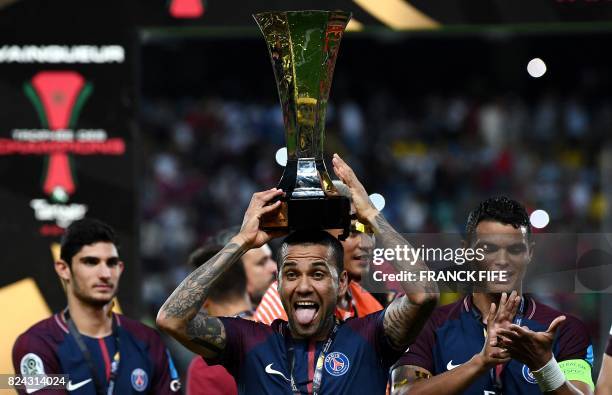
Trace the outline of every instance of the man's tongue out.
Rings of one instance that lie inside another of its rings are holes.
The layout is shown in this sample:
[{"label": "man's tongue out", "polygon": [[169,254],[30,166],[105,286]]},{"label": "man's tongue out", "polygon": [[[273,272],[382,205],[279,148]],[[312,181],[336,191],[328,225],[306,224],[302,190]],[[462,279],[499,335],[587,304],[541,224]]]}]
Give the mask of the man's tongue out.
[{"label": "man's tongue out", "polygon": [[315,306],[309,307],[304,307],[298,306],[295,310],[298,323],[302,325],[309,325],[314,319],[317,310]]}]

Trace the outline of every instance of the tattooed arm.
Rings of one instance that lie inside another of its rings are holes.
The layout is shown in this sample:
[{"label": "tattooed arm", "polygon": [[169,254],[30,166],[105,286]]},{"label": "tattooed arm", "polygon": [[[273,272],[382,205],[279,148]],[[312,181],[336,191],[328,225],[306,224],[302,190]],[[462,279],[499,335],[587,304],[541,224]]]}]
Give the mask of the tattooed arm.
[{"label": "tattooed arm", "polygon": [[[393,301],[385,312],[384,323],[385,332],[395,350],[404,350],[415,338],[421,329],[437,303],[438,295],[437,284],[426,282],[410,282],[406,281],[401,284],[405,292],[404,296]],[[367,223],[374,229],[377,241],[381,243],[382,247],[395,249],[396,246],[410,245],[385,219],[382,215],[370,202],[366,191],[352,170],[336,153],[335,153],[332,161],[335,173],[350,189],[357,216],[362,221]],[[389,262],[397,271],[412,272],[417,273],[422,270],[427,270],[427,266],[422,262],[413,263],[399,260]]]},{"label": "tattooed arm", "polygon": [[[389,338],[393,347],[399,350],[405,350],[408,345],[413,342],[435,307],[438,299],[438,288],[436,282],[417,282],[403,281],[401,285],[406,295],[393,301],[388,307],[385,313],[384,322],[385,333]],[[377,212],[368,218],[368,222],[374,228],[376,237],[380,242],[383,248],[390,248],[394,249],[398,246],[410,245],[400,234],[396,232],[381,214]],[[427,271],[428,269],[424,262],[420,261],[415,263],[401,260],[394,260],[389,262],[397,272],[415,273],[417,278],[420,271]]]},{"label": "tattooed arm", "polygon": [[206,357],[214,357],[224,349],[226,343],[225,332],[222,322],[217,318],[208,316],[200,310],[214,281],[231,265],[238,261],[246,249],[245,244],[232,239],[233,240],[217,254],[189,275],[178,287],[167,300],[158,313],[157,324],[160,328],[175,338],[192,351]]},{"label": "tattooed arm", "polygon": [[266,206],[269,201],[282,194],[282,190],[272,189],[264,192],[255,193],[245,214],[244,219],[240,232],[217,254],[190,274],[169,297],[159,311],[156,322],[160,328],[175,338],[192,351],[208,358],[215,358],[226,347],[226,333],[222,322],[218,318],[209,316],[199,311],[207,297],[211,287],[224,271],[237,262],[246,251],[252,248],[260,247],[278,234],[266,232],[259,229],[259,222],[262,215],[277,210],[280,206],[280,201]]}]

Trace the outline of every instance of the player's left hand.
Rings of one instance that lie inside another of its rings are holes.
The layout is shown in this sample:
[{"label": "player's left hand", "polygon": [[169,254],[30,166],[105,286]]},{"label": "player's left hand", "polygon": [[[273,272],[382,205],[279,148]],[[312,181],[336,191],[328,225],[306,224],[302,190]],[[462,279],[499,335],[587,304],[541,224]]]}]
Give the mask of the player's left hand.
[{"label": "player's left hand", "polygon": [[533,371],[542,368],[552,357],[552,346],[555,335],[560,325],[566,318],[565,316],[559,316],[552,321],[548,329],[543,332],[537,332],[530,330],[528,327],[511,324],[508,329],[499,328],[497,333],[501,338],[501,347],[506,348],[512,358],[518,360],[526,365]]},{"label": "player's left hand", "polygon": [[353,202],[358,219],[362,222],[370,224],[379,212],[370,201],[367,192],[357,177],[354,172],[338,154],[334,154],[332,160],[334,172],[349,189],[351,193]]}]

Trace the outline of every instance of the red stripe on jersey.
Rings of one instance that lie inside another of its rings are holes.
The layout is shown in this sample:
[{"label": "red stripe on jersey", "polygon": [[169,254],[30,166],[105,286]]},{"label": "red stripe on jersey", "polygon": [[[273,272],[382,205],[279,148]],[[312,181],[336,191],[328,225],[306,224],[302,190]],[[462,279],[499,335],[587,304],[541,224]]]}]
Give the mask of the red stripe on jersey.
[{"label": "red stripe on jersey", "polygon": [[111,367],[109,354],[105,342],[103,338],[99,338],[101,339],[98,339],[104,361],[105,367],[105,372],[106,380],[109,380],[110,378]]},{"label": "red stripe on jersey", "polygon": [[316,349],[315,347],[316,343],[315,341],[310,341],[309,343],[308,356],[308,378],[309,382],[307,385],[309,395],[311,392],[312,394],[312,390],[314,375],[314,356]]}]

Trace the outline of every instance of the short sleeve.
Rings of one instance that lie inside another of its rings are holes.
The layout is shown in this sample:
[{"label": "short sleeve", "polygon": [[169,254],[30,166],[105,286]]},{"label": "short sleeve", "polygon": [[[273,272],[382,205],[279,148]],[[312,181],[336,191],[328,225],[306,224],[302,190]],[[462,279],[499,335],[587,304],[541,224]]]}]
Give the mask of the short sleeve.
[{"label": "short sleeve", "polygon": [[556,349],[555,357],[567,380],[584,382],[594,390],[594,385],[592,375],[592,369],[594,361],[594,356],[592,343],[586,327],[582,322],[574,317],[568,317],[565,324],[561,326]]},{"label": "short sleeve", "polygon": [[433,357],[433,351],[435,343],[435,338],[434,323],[430,317],[426,323],[414,342],[414,343],[410,345],[406,351],[400,358],[394,366],[394,367],[410,365],[417,366],[426,370],[433,374],[434,374],[435,369]]},{"label": "short sleeve", "polygon": [[[50,374],[62,374],[61,367],[53,346],[37,335],[25,333],[18,338],[13,346],[12,355],[13,366],[16,374],[27,375]],[[43,394],[55,394],[64,393],[64,390],[47,390],[43,389],[36,391],[31,391],[18,390],[20,394],[30,393]]]},{"label": "short sleeve", "polygon": [[239,373],[246,355],[249,350],[256,344],[262,342],[272,331],[272,327],[264,324],[240,318],[218,317],[223,324],[226,336],[226,345],[223,351],[215,358],[204,358],[209,365],[222,365],[236,378]]},{"label": "short sleeve", "polygon": [[370,314],[368,317],[376,317],[376,338],[377,350],[382,359],[384,366],[390,368],[398,359],[402,355],[402,351],[399,351],[392,346],[388,336],[386,335],[384,327],[384,320],[386,309],[375,313]]},{"label": "short sleeve", "polygon": [[592,367],[594,362],[593,347],[586,325],[581,321],[574,317],[568,316],[567,321],[560,326],[555,356],[556,360],[559,362],[567,360],[582,359],[589,363]]},{"label": "short sleeve", "polygon": [[365,316],[360,318],[353,318],[346,321],[345,325],[348,325],[353,331],[357,333],[363,338],[373,347],[382,365],[388,368],[397,361],[402,352],[394,349],[385,333],[384,326],[385,309]]}]

